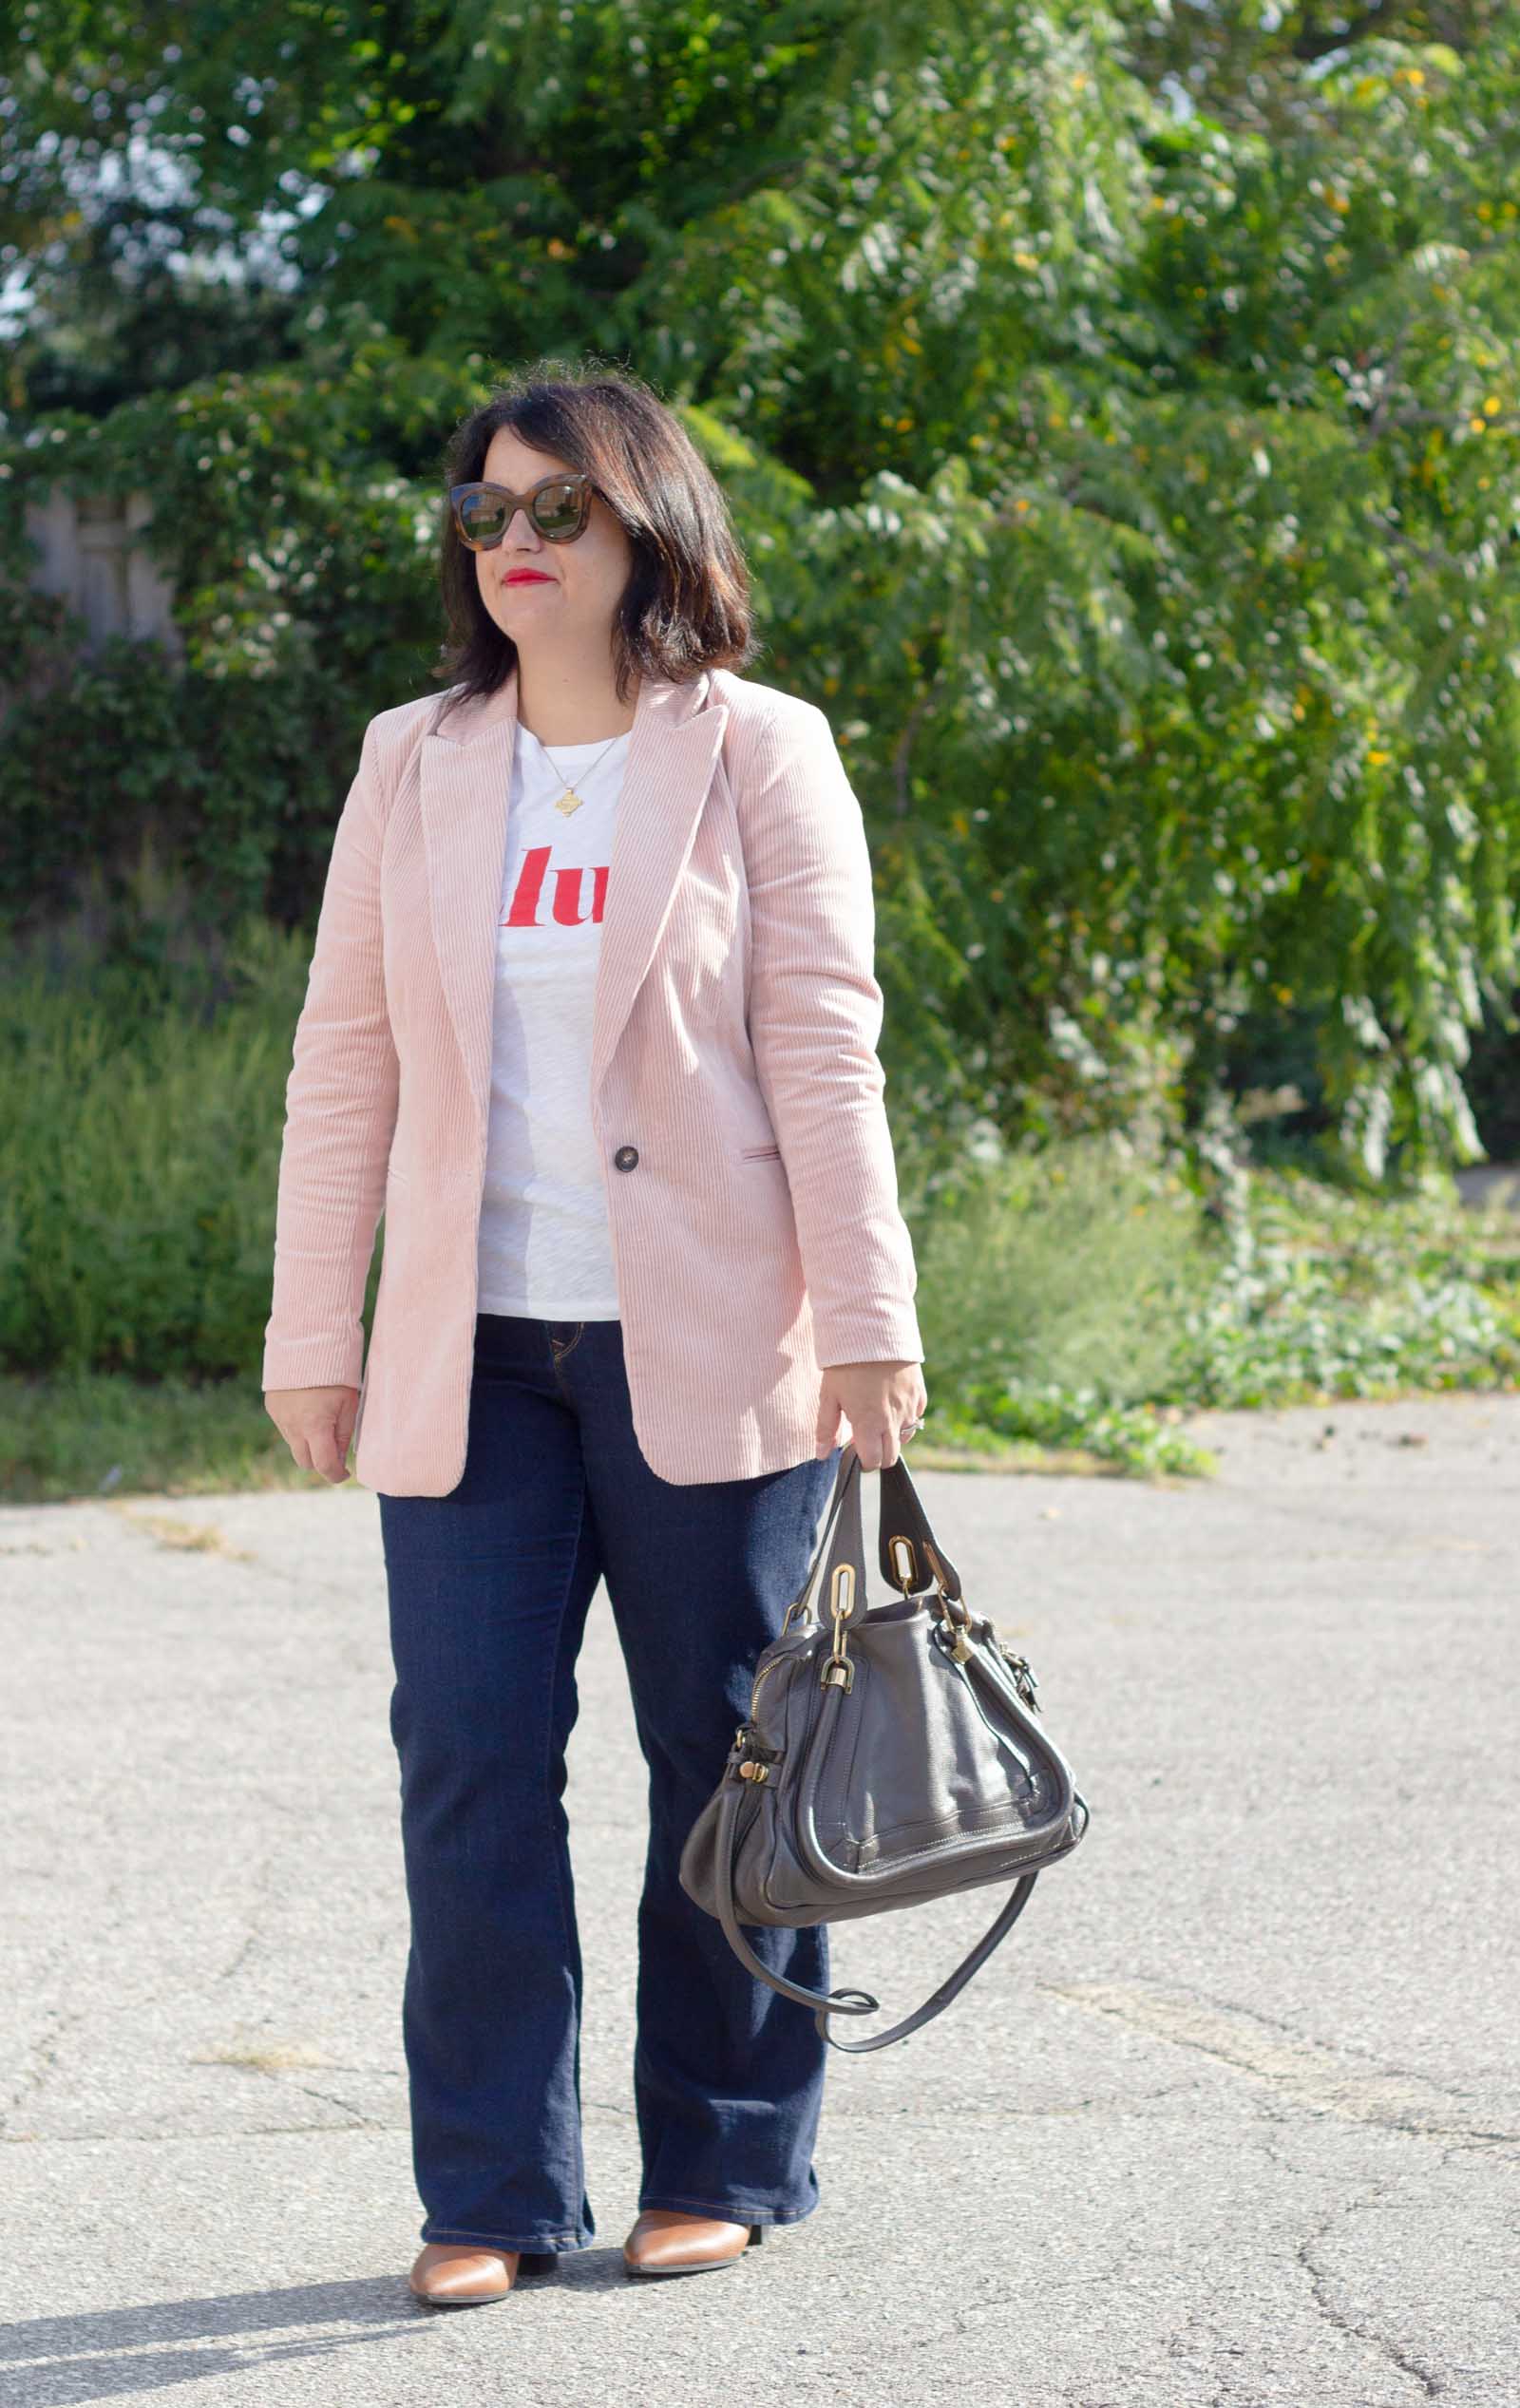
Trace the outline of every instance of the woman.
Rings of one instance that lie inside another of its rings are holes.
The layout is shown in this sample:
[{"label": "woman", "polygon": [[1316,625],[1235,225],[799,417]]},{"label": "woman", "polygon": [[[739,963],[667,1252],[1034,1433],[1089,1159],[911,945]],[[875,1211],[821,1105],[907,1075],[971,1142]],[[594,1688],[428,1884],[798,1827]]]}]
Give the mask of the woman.
[{"label": "woman", "polygon": [[[685,2272],[732,2263],[767,2226],[808,2216],[826,2047],[810,2012],[751,1977],[678,1883],[678,1855],[747,1711],[753,1663],[805,1582],[846,1437],[869,1469],[891,1465],[926,1409],[911,1251],[884,1108],[870,866],[861,814],[821,711],[735,672],[755,654],[745,572],[720,491],[674,416],[635,377],[580,370],[507,385],[460,427],[450,451],[442,568],[455,684],[372,718],[336,833],[288,1087],[263,1389],[296,1463],[338,1483],[352,1435],[357,1475],[378,1494],[396,1681],[391,1700],[411,1938],[402,2009],[423,2241],[410,2288],[439,2305],[504,2297],[522,2260],[587,2247],[596,2229],[584,2187],[579,2090],[581,1981],[563,1797],[578,1653],[591,1595],[604,1576],[649,1772],[650,1837],[640,1909],[635,2092],[644,2180],[623,2259],[632,2273]],[[771,1968],[815,1989],[829,1986],[826,1928],[749,1930]],[[381,1207],[387,1242],[364,1379],[362,1305]]]}]

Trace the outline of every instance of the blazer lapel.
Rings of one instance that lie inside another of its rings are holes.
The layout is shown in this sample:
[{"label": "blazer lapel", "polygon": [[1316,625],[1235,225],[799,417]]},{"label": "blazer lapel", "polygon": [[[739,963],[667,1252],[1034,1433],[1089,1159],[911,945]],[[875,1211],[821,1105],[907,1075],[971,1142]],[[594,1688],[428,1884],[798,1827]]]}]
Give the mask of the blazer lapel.
[{"label": "blazer lapel", "polygon": [[[476,1106],[483,1144],[488,1123],[497,944],[507,837],[507,808],[517,728],[518,673],[515,666],[501,690],[449,713],[448,732],[424,735],[420,762],[420,793],[431,930],[446,995]],[[668,917],[713,774],[728,716],[728,705],[708,700],[712,679],[701,672],[689,683],[646,678],[638,687],[611,855],[591,1032],[591,1099],[595,1100]]]}]

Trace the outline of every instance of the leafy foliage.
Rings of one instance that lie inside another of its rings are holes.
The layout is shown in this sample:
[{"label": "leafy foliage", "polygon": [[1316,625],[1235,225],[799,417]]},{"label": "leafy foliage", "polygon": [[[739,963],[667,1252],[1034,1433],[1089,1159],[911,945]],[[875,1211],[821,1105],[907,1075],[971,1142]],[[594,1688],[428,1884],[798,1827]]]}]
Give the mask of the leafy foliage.
[{"label": "leafy foliage", "polygon": [[[184,883],[149,867],[132,888],[133,952],[109,958],[102,921],[84,914],[16,949],[0,982],[0,1490],[66,1495],[119,1475],[134,1486],[261,1483],[282,1475],[248,1400],[262,1351],[283,1090],[308,949],[254,915],[219,933],[201,929]],[[1005,1459],[1012,1449],[1072,1453],[1140,1475],[1206,1470],[1209,1460],[1179,1421],[1197,1406],[1251,1406],[1512,1382],[1520,1373],[1520,1243],[1511,1216],[1465,1213],[1440,1181],[1395,1200],[1327,1182],[1309,1156],[1247,1170],[1214,1133],[1214,1202],[1203,1209],[1188,1181],[1113,1137],[1074,1139],[1010,1155],[985,1128],[950,1176],[910,1135],[902,1149],[904,1201],[918,1261],[930,1403],[921,1450]],[[372,1306],[384,1244],[368,1283]]]},{"label": "leafy foliage", "polygon": [[[362,719],[433,675],[438,463],[447,430],[506,360],[625,359],[678,407],[732,494],[770,652],[755,672],[828,708],[866,810],[877,863],[893,1098],[950,1170],[982,1121],[1013,1142],[1124,1127],[1143,1140],[1203,1130],[1248,1032],[1291,1014],[1348,1159],[1370,1173],[1480,1151],[1464,1076],[1477,1025],[1515,1026],[1520,278],[1515,275],[1520,29],[1500,7],[1164,10],[1068,0],[874,11],[849,0],[760,9],[713,0],[293,5],[239,21],[219,0],[186,0],[166,47],[162,21],[113,0],[30,1],[1,38],[0,237],[27,265],[32,305],[12,346],[0,439],[0,555],[15,684],[0,776],[0,907],[21,922],[70,905],[92,878],[120,899],[144,840],[196,881],[207,911],[310,916]],[[148,491],[188,650],[182,677],[138,656],[82,657],[81,633],[29,597],[22,503],[55,481]]]}]

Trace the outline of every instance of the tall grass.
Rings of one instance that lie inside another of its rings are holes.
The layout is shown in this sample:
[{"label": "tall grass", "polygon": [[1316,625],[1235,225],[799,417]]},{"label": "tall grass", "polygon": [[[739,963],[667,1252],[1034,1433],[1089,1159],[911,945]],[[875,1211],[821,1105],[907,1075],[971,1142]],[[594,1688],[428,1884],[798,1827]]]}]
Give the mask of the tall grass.
[{"label": "tall grass", "polygon": [[1118,1405],[1170,1393],[1185,1313],[1216,1278],[1223,1248],[1206,1232],[1196,1197],[1177,1173],[1147,1166],[1111,1139],[1093,1136],[973,1167],[931,1211],[914,1213],[921,1325],[934,1394],[947,1402],[989,1381],[1085,1393]]},{"label": "tall grass", "polygon": [[0,987],[0,1364],[29,1373],[245,1375],[257,1366],[270,1299],[274,1199],[293,1031],[303,996],[310,942],[252,920],[220,947],[217,979],[170,960],[94,956],[80,931],[15,950]]}]

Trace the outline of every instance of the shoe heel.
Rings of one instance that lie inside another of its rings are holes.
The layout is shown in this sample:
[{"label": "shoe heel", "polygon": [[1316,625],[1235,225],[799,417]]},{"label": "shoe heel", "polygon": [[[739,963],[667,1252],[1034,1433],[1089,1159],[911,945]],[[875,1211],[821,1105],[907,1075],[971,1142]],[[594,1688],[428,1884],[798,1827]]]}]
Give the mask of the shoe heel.
[{"label": "shoe heel", "polygon": [[765,2239],[765,2228],[763,2224],[756,2223],[750,2226],[749,2241],[747,2247],[760,2245]]}]

